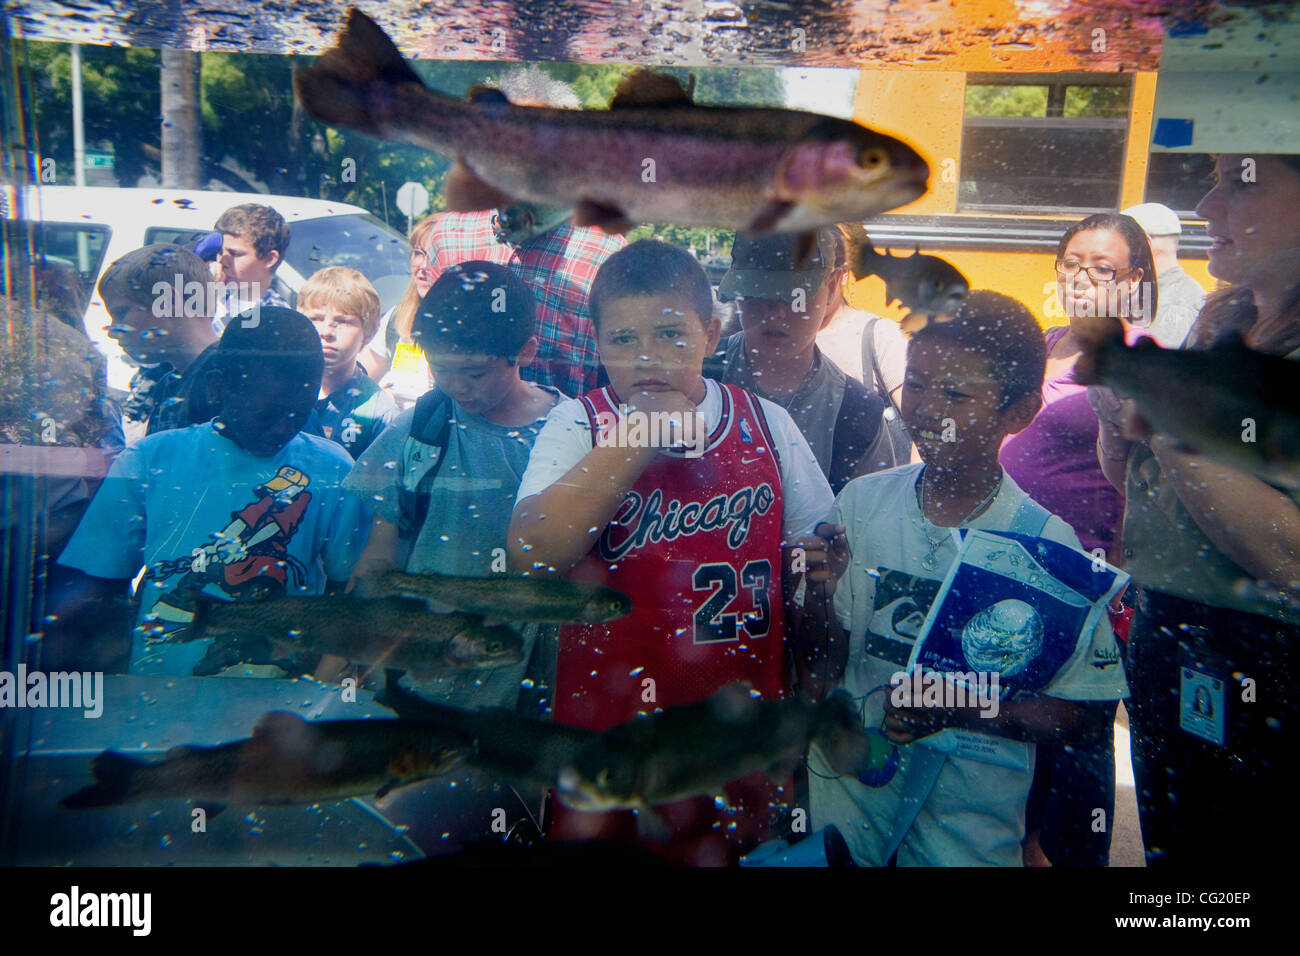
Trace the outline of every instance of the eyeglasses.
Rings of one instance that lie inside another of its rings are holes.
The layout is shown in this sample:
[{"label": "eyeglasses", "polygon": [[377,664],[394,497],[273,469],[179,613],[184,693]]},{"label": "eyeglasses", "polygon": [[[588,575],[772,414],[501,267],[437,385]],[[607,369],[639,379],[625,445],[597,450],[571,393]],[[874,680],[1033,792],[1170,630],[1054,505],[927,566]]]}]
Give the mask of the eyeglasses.
[{"label": "eyeglasses", "polygon": [[1109,282],[1133,272],[1132,268],[1119,271],[1112,267],[1085,267],[1077,261],[1071,260],[1059,261],[1055,262],[1055,270],[1058,275],[1069,278],[1078,274],[1082,269],[1094,284]]}]

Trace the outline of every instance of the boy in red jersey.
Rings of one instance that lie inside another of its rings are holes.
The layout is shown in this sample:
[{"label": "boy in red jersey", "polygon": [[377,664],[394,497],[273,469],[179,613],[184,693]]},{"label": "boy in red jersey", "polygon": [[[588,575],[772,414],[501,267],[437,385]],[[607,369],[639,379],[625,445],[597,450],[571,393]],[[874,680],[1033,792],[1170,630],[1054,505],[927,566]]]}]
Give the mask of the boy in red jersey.
[{"label": "boy in red jersey", "polygon": [[[734,681],[746,681],[765,698],[781,697],[788,689],[781,544],[808,533],[830,511],[832,493],[807,443],[785,410],[738,387],[703,379],[702,362],[716,347],[720,332],[706,275],[689,252],[648,239],[631,245],[608,258],[591,286],[590,307],[610,385],[556,406],[538,437],[520,486],[507,543],[513,567],[530,574],[556,573],[617,588],[632,597],[632,613],[606,625],[568,625],[560,631],[553,716],[560,722],[601,730],[648,712],[701,700]],[[707,797],[658,808],[675,832],[663,853],[680,863],[723,864],[764,833],[772,818],[770,803],[783,799],[762,775],[728,786],[729,814]],[[551,837],[629,839],[636,824],[630,813],[588,814],[558,811]]]}]

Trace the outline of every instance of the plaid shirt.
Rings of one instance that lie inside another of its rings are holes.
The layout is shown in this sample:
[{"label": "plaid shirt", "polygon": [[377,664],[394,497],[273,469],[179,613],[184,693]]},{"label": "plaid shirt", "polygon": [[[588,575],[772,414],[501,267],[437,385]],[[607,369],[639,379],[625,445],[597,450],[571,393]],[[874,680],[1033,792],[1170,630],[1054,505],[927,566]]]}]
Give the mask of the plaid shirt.
[{"label": "plaid shirt", "polygon": [[429,251],[434,281],[450,266],[472,260],[482,260],[508,266],[531,287],[537,300],[539,349],[535,361],[520,372],[522,378],[558,389],[566,395],[580,395],[596,387],[599,361],[587,301],[588,291],[603,260],[626,245],[626,240],[594,228],[575,227],[569,220],[550,231],[513,246],[498,239],[495,227],[496,211],[448,215],[436,224],[429,237]]},{"label": "plaid shirt", "polygon": [[[214,330],[219,337],[222,333],[232,312],[241,313],[250,307],[239,302],[236,296],[236,288],[233,283],[227,287],[225,296],[219,300],[212,323]],[[257,303],[259,307],[275,307],[289,309],[293,307],[272,287],[268,287]]]}]

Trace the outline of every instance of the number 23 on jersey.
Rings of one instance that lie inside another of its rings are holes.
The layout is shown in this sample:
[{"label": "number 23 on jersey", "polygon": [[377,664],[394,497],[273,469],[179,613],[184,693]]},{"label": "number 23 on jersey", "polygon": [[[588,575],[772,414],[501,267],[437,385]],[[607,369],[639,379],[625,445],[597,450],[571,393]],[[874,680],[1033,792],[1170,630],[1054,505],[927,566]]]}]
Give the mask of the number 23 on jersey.
[{"label": "number 23 on jersey", "polygon": [[697,644],[738,641],[745,637],[762,638],[768,634],[771,623],[771,563],[767,560],[751,560],[738,570],[731,563],[721,562],[698,565],[693,576],[693,588],[698,593],[707,593],[702,602],[698,604],[693,616],[693,642]]}]

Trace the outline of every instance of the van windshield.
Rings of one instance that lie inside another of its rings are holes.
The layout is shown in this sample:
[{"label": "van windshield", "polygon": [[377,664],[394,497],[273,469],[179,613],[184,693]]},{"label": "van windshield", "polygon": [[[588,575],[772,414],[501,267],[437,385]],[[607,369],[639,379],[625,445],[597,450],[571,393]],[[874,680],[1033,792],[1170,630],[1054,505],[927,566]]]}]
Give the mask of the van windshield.
[{"label": "van windshield", "polygon": [[367,277],[375,287],[385,311],[397,303],[410,280],[409,247],[405,237],[371,215],[340,215],[290,222],[291,240],[285,255],[286,262],[304,278],[327,266],[346,266],[357,270]]}]

